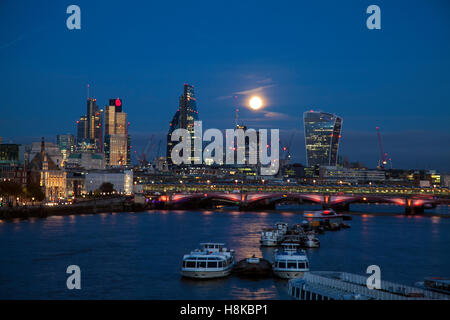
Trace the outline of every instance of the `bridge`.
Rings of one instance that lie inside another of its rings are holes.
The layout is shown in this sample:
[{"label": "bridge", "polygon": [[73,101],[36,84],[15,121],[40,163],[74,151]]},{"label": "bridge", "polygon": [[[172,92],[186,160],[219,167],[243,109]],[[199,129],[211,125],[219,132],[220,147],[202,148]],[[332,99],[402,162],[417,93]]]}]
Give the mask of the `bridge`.
[{"label": "bridge", "polygon": [[143,189],[149,194],[158,195],[156,199],[168,207],[180,208],[193,207],[206,207],[214,205],[227,205],[238,206],[243,210],[266,209],[274,209],[276,204],[285,202],[296,203],[311,203],[320,204],[325,208],[348,211],[351,203],[387,203],[404,207],[406,214],[422,213],[426,208],[433,208],[439,205],[450,205],[450,190],[446,188],[422,188],[400,187],[358,187],[279,185],[248,185],[228,184],[222,185],[200,184],[181,184],[148,185]]}]

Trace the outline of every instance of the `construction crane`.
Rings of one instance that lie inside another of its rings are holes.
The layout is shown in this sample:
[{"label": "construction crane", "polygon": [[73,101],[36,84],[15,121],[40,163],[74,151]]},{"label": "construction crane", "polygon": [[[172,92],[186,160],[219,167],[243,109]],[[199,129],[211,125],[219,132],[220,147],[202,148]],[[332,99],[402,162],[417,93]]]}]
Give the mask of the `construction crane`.
[{"label": "construction crane", "polygon": [[376,127],[377,133],[379,146],[380,152],[380,158],[378,167],[382,169],[384,169],[386,164],[387,164],[386,158],[388,154],[383,152],[383,148],[381,138],[380,129],[378,126]]},{"label": "construction crane", "polygon": [[152,134],[146,146],[140,154],[139,155],[136,151],[135,153],[139,162],[140,165],[143,166],[147,165],[148,163],[147,157],[151,152],[154,146],[154,143],[152,143],[154,138],[154,134]]}]

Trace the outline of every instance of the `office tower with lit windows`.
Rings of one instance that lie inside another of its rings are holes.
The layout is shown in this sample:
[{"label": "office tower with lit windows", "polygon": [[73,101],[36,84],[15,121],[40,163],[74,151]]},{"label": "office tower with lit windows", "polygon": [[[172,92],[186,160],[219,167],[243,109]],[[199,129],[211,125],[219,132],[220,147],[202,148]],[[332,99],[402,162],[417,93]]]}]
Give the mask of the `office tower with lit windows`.
[{"label": "office tower with lit windows", "polygon": [[195,96],[194,91],[194,86],[188,84],[184,84],[184,91],[179,100],[179,107],[172,120],[170,123],[169,131],[167,137],[167,146],[166,153],[168,164],[171,165],[173,164],[171,156],[172,149],[178,143],[177,141],[171,142],[172,133],[179,128],[187,129],[190,133],[193,138],[191,141],[191,156],[188,161],[193,162],[197,160],[194,155],[195,150],[194,145],[194,122],[199,120]]},{"label": "office tower with lit windows", "polygon": [[128,134],[128,129],[127,114],[123,111],[122,100],[118,98],[109,100],[109,105],[105,107],[105,132],[104,147],[106,163],[110,166],[121,166],[130,164],[130,138]]},{"label": "office tower with lit windows", "polygon": [[312,111],[304,112],[303,116],[304,122],[305,143],[306,147],[307,166],[311,167],[316,165],[321,166],[336,166],[337,161],[339,141],[341,136],[342,118],[338,116],[329,113]]},{"label": "office tower with lit windows", "polygon": [[87,103],[87,138],[97,152],[103,152],[103,109],[100,109],[96,103],[96,99],[88,98]]},{"label": "office tower with lit windows", "polygon": [[81,116],[77,122],[77,144],[79,144],[79,145],[86,141],[88,135],[87,124],[88,121],[86,116]]},{"label": "office tower with lit windows", "polygon": [[95,152],[103,152],[103,109],[100,109],[96,103],[96,99],[92,98],[87,98],[87,109],[86,115],[80,117],[80,118],[77,122],[77,141],[79,148],[83,150],[87,150]]}]

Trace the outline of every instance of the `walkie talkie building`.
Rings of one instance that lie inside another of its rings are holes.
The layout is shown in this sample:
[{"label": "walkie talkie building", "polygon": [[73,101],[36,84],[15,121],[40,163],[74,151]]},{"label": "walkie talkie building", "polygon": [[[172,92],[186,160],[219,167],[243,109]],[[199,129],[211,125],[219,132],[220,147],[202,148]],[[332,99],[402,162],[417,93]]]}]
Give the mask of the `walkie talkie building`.
[{"label": "walkie talkie building", "polygon": [[341,136],[342,120],[340,117],[329,113],[312,111],[312,110],[303,113],[305,140],[306,150],[307,166],[311,167],[316,165],[323,166],[336,166],[337,160],[339,141]]}]

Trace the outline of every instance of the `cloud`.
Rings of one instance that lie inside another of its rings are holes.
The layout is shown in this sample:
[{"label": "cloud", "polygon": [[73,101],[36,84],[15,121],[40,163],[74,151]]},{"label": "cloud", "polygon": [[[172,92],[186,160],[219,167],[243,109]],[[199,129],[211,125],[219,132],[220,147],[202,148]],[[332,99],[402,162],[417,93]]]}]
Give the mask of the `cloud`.
[{"label": "cloud", "polygon": [[264,117],[271,120],[292,120],[293,118],[293,117],[287,114],[282,113],[278,112],[266,111],[264,113]]},{"label": "cloud", "polygon": [[263,90],[268,88],[276,86],[274,85],[276,84],[272,84],[268,85],[262,86],[247,90],[236,92],[233,94],[242,95],[249,95],[259,93]]},{"label": "cloud", "polygon": [[260,84],[271,84],[273,83],[273,79],[271,78],[265,78],[263,79],[255,81]]}]

